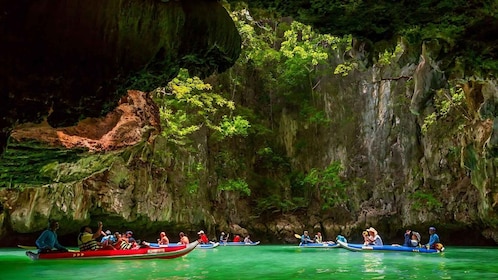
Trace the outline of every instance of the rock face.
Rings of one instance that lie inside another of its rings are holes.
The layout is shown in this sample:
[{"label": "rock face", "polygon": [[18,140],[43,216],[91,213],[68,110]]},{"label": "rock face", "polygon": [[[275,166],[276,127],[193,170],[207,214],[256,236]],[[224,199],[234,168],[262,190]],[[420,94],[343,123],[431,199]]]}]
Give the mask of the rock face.
[{"label": "rock face", "polygon": [[49,125],[55,127],[70,126],[87,117],[98,117],[112,110],[129,88],[147,91],[166,83],[177,74],[179,67],[187,67],[197,74],[208,74],[214,71],[223,71],[232,65],[240,53],[240,37],[229,15],[217,0],[160,1],[156,0],[61,1],[55,0],[29,1],[8,0],[0,2],[0,37],[3,41],[0,45],[0,110],[0,153],[3,152],[7,139],[14,124],[29,122],[40,122],[46,118]]},{"label": "rock face", "polygon": [[103,118],[89,118],[81,121],[76,126],[57,128],[53,128],[45,122],[41,124],[26,124],[18,126],[12,133],[11,137],[20,142],[25,141],[36,140],[54,146],[62,146],[68,149],[81,148],[94,152],[101,152],[117,150],[134,145],[143,140],[149,140],[151,135],[156,135],[160,131],[159,110],[148,94],[137,91],[129,91],[127,95],[121,98],[117,107]]}]

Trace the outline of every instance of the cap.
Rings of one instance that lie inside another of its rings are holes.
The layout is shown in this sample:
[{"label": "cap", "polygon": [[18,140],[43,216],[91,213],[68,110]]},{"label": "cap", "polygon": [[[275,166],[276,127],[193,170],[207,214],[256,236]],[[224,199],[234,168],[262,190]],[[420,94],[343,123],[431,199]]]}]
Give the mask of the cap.
[{"label": "cap", "polygon": [[436,230],[436,228],[431,226],[430,228],[429,226],[429,230],[437,231]]},{"label": "cap", "polygon": [[110,230],[106,230],[108,231],[104,232],[108,235],[112,234]]},{"label": "cap", "polygon": [[204,231],[202,230],[197,233],[199,234],[204,234]]},{"label": "cap", "polygon": [[133,235],[133,232],[131,231],[126,231],[126,235],[127,234]]}]

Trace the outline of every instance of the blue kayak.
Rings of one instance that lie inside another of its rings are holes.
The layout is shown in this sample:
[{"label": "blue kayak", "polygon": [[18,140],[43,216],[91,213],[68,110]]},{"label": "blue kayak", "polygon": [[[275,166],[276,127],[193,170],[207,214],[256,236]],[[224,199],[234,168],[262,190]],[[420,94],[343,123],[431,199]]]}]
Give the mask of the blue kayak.
[{"label": "blue kayak", "polygon": [[[154,248],[171,247],[177,247],[182,246],[181,244],[173,243],[171,243],[167,245],[160,245],[157,243],[147,243],[147,245]],[[196,248],[205,249],[212,249],[217,247],[220,246],[220,243],[216,242],[214,243],[202,244],[198,244]]]},{"label": "blue kayak", "polygon": [[337,248],[341,246],[337,243],[307,243],[303,244],[301,243],[297,246],[305,248]]},{"label": "blue kayak", "polygon": [[252,246],[259,245],[260,243],[260,241],[256,241],[258,242],[252,242],[248,243],[242,242],[220,242],[220,246]]},{"label": "blue kayak", "polygon": [[426,253],[439,253],[445,250],[444,249],[440,250],[432,249],[427,249],[424,247],[412,247],[400,246],[388,245],[378,246],[372,245],[354,244],[343,242],[338,240],[337,243],[343,248],[352,251],[358,252],[385,251],[403,252]]}]

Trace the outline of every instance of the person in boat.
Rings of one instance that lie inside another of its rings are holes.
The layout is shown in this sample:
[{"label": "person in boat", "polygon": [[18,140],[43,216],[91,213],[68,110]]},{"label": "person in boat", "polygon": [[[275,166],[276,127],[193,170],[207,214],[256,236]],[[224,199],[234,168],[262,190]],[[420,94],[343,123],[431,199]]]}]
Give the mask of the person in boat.
[{"label": "person in boat", "polygon": [[190,244],[189,243],[189,240],[187,236],[182,232],[180,232],[179,235],[180,236],[180,240],[179,244],[186,245]]},{"label": "person in boat", "polygon": [[244,239],[244,243],[248,244],[253,243],[250,238],[250,235],[247,235]]},{"label": "person in boat", "polygon": [[100,242],[104,245],[111,245],[115,243],[116,242],[116,238],[115,237],[110,230],[108,230],[105,232],[105,236],[103,237],[102,238]]},{"label": "person in boat", "polygon": [[412,231],[411,244],[412,247],[418,247],[422,245],[420,245],[421,237],[420,233],[416,232],[417,231]]},{"label": "person in boat", "polygon": [[57,252],[67,252],[68,249],[61,245],[58,241],[57,233],[56,232],[59,227],[59,223],[55,220],[50,220],[48,229],[44,230],[41,234],[36,241],[36,245],[38,249],[38,253]]},{"label": "person in boat", "polygon": [[240,242],[240,235],[236,235],[233,240],[233,242]]},{"label": "person in boat", "polygon": [[[410,229],[407,229],[404,234],[404,241],[403,246],[406,247],[418,247],[420,244],[420,238],[421,238],[419,233]],[[398,244],[394,244],[392,245],[399,246]]]},{"label": "person in boat", "polygon": [[199,231],[198,233],[200,241],[200,244],[208,244],[210,243],[209,240],[203,230]]},{"label": "person in boat", "polygon": [[167,245],[169,244],[169,240],[165,233],[166,232],[161,232],[160,234],[160,238],[157,240],[159,245]]},{"label": "person in boat", "polygon": [[436,228],[432,226],[430,227],[429,228],[429,235],[430,233],[429,242],[424,246],[428,249],[436,249],[436,244],[441,242],[440,241],[438,234],[436,232]]},{"label": "person in boat", "polygon": [[116,242],[112,244],[113,247],[118,250],[124,250],[131,249],[132,245],[133,244],[128,243],[128,239],[118,232],[115,232],[114,234],[116,241]]},{"label": "person in boat", "polygon": [[314,238],[314,242],[317,243],[323,243],[323,239],[321,233],[319,232],[318,231]]},{"label": "person in boat", "polygon": [[219,239],[220,244],[221,243],[225,243],[228,242],[228,235],[227,235],[223,232],[222,231]]},{"label": "person in boat", "polygon": [[127,243],[131,244],[131,248],[138,248],[138,244],[134,237],[133,236],[133,232],[130,230],[129,230],[125,232],[125,236],[124,237],[127,242]]},{"label": "person in boat", "polygon": [[82,251],[94,250],[103,249],[113,249],[115,248],[109,245],[104,245],[96,240],[98,238],[102,235],[103,231],[102,230],[102,222],[98,221],[98,228],[96,232],[94,234],[90,226],[84,226],[80,229],[80,233],[78,237],[78,246],[81,252]]},{"label": "person in boat", "polygon": [[382,239],[378,233],[375,228],[371,227],[366,230],[366,233],[367,231],[368,235],[363,234],[365,242],[364,245],[368,245],[383,246],[383,242]]},{"label": "person in boat", "polygon": [[308,231],[304,231],[302,236],[301,237],[301,244],[313,243],[313,240],[311,240],[310,235],[309,237]]}]

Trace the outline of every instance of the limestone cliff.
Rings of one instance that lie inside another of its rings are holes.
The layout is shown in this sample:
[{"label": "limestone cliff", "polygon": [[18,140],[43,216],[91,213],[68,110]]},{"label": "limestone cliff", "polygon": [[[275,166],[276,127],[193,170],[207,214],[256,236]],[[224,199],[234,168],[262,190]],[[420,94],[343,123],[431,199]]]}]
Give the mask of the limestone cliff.
[{"label": "limestone cliff", "polygon": [[87,117],[98,117],[111,111],[128,88],[147,91],[164,84],[177,74],[179,67],[188,68],[197,74],[205,75],[217,71],[223,71],[232,65],[240,53],[240,37],[230,17],[221,4],[214,0],[164,1],[155,0],[65,1],[52,0],[29,1],[8,0],[0,2],[0,36],[2,40],[0,47],[0,113],[0,154],[4,148],[13,125],[28,122],[40,122],[45,118],[52,127],[70,126]]}]

